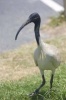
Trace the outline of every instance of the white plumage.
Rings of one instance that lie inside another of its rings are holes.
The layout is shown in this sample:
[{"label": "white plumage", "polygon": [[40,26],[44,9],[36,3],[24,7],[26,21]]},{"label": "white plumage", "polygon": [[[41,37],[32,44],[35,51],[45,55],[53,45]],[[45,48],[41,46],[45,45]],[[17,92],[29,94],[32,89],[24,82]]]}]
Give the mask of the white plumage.
[{"label": "white plumage", "polygon": [[60,59],[59,52],[55,46],[51,45],[50,45],[46,43],[41,40],[40,33],[39,32],[41,19],[38,13],[34,13],[30,15],[28,19],[19,29],[16,35],[15,39],[17,39],[17,37],[19,33],[21,30],[22,29],[28,24],[32,22],[35,24],[34,30],[35,32],[35,36],[37,44],[37,47],[34,53],[34,59],[36,66],[38,66],[42,76],[42,83],[31,95],[37,94],[41,88],[42,87],[43,87],[45,83],[44,70],[51,70],[52,72],[50,82],[50,90],[52,87],[53,79],[55,71],[55,70],[60,64]]},{"label": "white plumage", "polygon": [[39,44],[40,44],[36,49],[34,53],[34,59],[35,63],[39,68],[42,76],[44,72],[44,70],[51,70],[54,75],[55,70],[60,64],[60,53],[57,48],[53,45],[48,45],[50,44],[44,43],[43,40],[42,42],[40,38],[39,40]]}]

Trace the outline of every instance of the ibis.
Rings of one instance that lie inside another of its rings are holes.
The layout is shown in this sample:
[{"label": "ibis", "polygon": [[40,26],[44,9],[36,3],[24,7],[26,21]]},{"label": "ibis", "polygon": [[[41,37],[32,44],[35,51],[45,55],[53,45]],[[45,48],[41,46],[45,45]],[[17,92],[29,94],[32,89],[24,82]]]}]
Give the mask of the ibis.
[{"label": "ibis", "polygon": [[35,35],[37,46],[37,47],[34,53],[34,59],[36,66],[38,66],[39,69],[42,77],[42,82],[40,86],[32,93],[30,94],[33,95],[39,93],[39,90],[44,86],[46,81],[45,82],[44,70],[51,70],[50,86],[50,88],[51,90],[53,82],[53,81],[56,68],[60,65],[60,54],[58,48],[53,45],[51,45],[45,42],[41,39],[40,32],[40,27],[41,19],[39,14],[37,13],[32,13],[28,18],[24,24],[22,24],[22,25],[17,32],[16,36],[15,37],[15,41],[17,39],[18,35],[23,28],[30,23],[34,23],[34,29]]}]

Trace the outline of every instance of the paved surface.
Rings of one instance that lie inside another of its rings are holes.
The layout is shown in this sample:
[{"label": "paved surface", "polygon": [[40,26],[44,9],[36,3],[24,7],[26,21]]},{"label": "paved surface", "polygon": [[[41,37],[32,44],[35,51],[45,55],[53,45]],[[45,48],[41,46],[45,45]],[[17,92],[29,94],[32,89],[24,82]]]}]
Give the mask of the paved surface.
[{"label": "paved surface", "polygon": [[[18,29],[22,24],[28,17],[31,13],[36,12],[38,12],[40,14],[42,21],[42,23],[43,25],[50,16],[54,16],[58,14],[58,13],[53,10],[39,0],[0,0],[0,52],[1,52],[13,49],[18,47],[22,44],[32,41],[34,41],[35,40],[33,30],[33,26],[34,26],[33,24],[29,25],[22,30],[20,35],[19,36],[17,41],[15,41],[15,38],[14,40],[17,31]],[[63,5],[63,4],[62,0],[53,0],[55,1],[62,5]],[[46,37],[45,35],[44,37]]]}]

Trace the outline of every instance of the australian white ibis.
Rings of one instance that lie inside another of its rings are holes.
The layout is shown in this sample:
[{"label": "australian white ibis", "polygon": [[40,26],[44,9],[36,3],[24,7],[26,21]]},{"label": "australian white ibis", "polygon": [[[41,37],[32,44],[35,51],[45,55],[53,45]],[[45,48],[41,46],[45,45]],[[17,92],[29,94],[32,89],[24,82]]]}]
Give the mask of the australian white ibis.
[{"label": "australian white ibis", "polygon": [[39,69],[42,76],[42,83],[31,95],[37,94],[41,88],[42,87],[43,87],[45,83],[44,70],[51,70],[52,72],[50,82],[50,90],[52,87],[53,79],[55,71],[56,68],[60,65],[60,61],[59,52],[55,46],[48,44],[42,41],[40,36],[40,32],[39,29],[40,31],[40,26],[41,20],[40,15],[37,13],[32,13],[29,17],[27,21],[20,27],[15,37],[15,41],[16,40],[20,31],[28,24],[32,22],[35,24],[34,30],[35,32],[35,36],[37,44],[37,47],[34,53],[34,59],[36,66],[38,66]]}]

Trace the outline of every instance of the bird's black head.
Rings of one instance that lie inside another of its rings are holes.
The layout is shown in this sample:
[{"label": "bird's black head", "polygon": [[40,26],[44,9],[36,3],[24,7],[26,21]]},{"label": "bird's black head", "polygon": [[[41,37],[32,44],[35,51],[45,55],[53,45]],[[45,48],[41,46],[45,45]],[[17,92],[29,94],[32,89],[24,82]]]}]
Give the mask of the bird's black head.
[{"label": "bird's black head", "polygon": [[40,24],[41,19],[39,14],[37,13],[32,13],[28,18],[28,19],[19,29],[15,37],[15,41],[16,40],[20,31],[28,24],[32,22],[36,25],[38,25],[39,22]]},{"label": "bird's black head", "polygon": [[32,22],[36,24],[36,22],[37,24],[39,20],[40,22],[40,17],[38,13],[32,13],[29,17],[30,22]]}]

